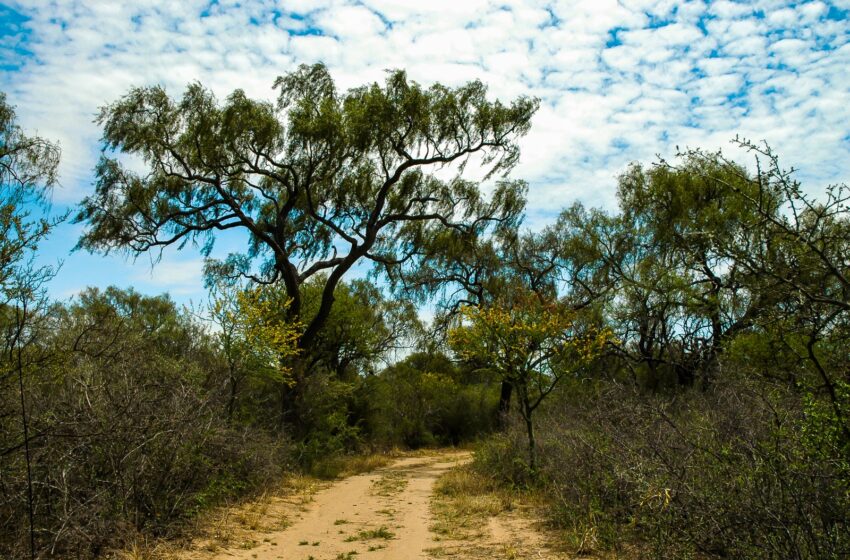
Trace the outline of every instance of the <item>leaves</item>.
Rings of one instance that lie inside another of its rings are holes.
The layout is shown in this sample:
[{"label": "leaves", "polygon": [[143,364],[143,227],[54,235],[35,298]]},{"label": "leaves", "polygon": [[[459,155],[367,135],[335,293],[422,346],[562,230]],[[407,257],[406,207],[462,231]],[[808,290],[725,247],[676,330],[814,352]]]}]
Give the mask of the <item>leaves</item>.
[{"label": "leaves", "polygon": [[[98,121],[104,128],[105,148],[142,157],[148,168],[143,175],[128,170],[116,154],[106,154],[97,169],[96,192],[84,200],[75,219],[88,225],[79,246],[91,250],[121,250],[136,254],[169,246],[200,243],[208,255],[218,231],[242,228],[251,238],[247,251],[230,258],[232,272],[262,284],[284,281],[293,317],[301,317],[300,287],[312,277],[324,272],[323,303],[307,318],[300,345],[310,347],[329,314],[335,288],[343,274],[357,263],[367,259],[388,270],[418,257],[424,240],[446,229],[471,230],[483,223],[513,221],[521,206],[525,184],[505,181],[491,201],[486,200],[476,184],[456,178],[443,181],[432,174],[437,168],[457,163],[458,176],[470,155],[480,154],[490,174],[507,173],[518,161],[517,139],[526,133],[539,102],[523,96],[506,105],[486,99],[486,86],[476,81],[453,89],[438,84],[427,88],[408,80],[403,71],[389,71],[384,85],[373,83],[339,94],[325,65],[303,65],[274,82],[280,93],[277,105],[250,99],[239,89],[220,103],[202,84],[191,84],[180,99],[171,99],[160,86],[132,89],[118,101],[102,109]],[[226,264],[209,268],[224,271]]]},{"label": "leaves", "polygon": [[612,336],[610,331],[581,325],[576,313],[555,301],[546,301],[530,291],[511,294],[510,300],[500,299],[493,306],[483,307],[464,306],[461,310],[459,325],[449,331],[449,342],[465,359],[492,362],[505,378],[517,384],[525,384],[538,378],[546,378],[549,383],[555,383],[560,376],[574,372],[594,359]]},{"label": "leaves", "polygon": [[0,91],[0,290],[3,296],[9,296],[8,292],[17,289],[13,284],[19,284],[14,277],[23,273],[26,259],[37,249],[38,244],[63,217],[53,219],[33,217],[33,210],[46,210],[49,206],[49,192],[56,183],[60,152],[58,145],[40,137],[27,135],[17,124],[14,109],[6,103],[6,95]]},{"label": "leaves", "polygon": [[290,301],[277,290],[268,287],[254,286],[220,293],[210,309],[222,329],[219,335],[226,352],[239,356],[247,368],[258,374],[290,386],[296,382],[289,361],[300,353],[296,343],[303,327],[299,324],[286,321],[286,310]]}]

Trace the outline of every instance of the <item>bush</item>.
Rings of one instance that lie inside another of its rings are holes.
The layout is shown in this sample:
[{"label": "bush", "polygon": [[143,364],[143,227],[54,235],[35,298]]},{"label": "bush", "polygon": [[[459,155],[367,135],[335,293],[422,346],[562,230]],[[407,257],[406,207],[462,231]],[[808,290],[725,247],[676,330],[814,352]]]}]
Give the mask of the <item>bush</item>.
[{"label": "bush", "polygon": [[[258,488],[281,475],[291,459],[290,445],[279,437],[228,423],[216,391],[205,388],[215,385],[215,358],[204,336],[167,298],[149,298],[111,288],[104,293],[92,290],[83,295],[79,303],[52,310],[53,334],[43,340],[52,357],[27,373],[26,382],[32,435],[33,501],[37,548],[45,554],[70,558],[92,558],[113,547],[119,547],[137,531],[159,536],[171,532],[197,511]],[[0,457],[0,558],[28,557],[27,485],[26,468],[21,452],[11,452]],[[13,449],[21,433],[13,417],[1,417],[0,449]],[[5,402],[12,402],[6,384],[0,397]]]},{"label": "bush", "polygon": [[333,374],[323,370],[316,370],[306,381],[297,403],[297,412],[300,436],[297,447],[299,462],[304,468],[312,469],[320,462],[337,458],[349,453],[358,452],[363,444],[359,419],[351,411],[356,408],[356,383],[338,380]]},{"label": "bush", "polygon": [[[647,554],[657,558],[720,557],[747,558],[837,558],[850,552],[850,487],[840,461],[825,461],[813,454],[803,433],[807,425],[803,401],[785,387],[731,381],[702,392],[696,390],[671,396],[640,394],[620,386],[603,383],[571,388],[542,413],[539,426],[540,468],[533,483],[546,491],[553,521],[567,531],[575,548],[585,551],[594,548],[616,549],[637,542]],[[476,456],[478,468],[497,474],[508,484],[529,484],[529,473],[522,468],[525,449],[518,425],[506,434],[485,444]]]},{"label": "bush", "polygon": [[372,440],[388,446],[403,446],[414,448],[436,445],[456,445],[492,431],[495,422],[498,396],[495,385],[475,379],[468,379],[443,356],[423,354],[411,355],[405,360],[386,369],[376,376],[367,380],[365,388],[370,406],[367,421],[368,433]]}]

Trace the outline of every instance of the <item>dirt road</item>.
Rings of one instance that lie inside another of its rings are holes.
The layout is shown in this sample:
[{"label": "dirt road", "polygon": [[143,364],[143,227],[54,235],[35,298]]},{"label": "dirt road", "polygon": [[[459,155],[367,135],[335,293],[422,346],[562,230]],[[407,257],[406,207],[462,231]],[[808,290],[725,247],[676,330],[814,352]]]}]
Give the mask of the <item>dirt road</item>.
[{"label": "dirt road", "polygon": [[[253,514],[256,518],[244,520],[253,530],[223,547],[198,544],[177,557],[186,560],[354,560],[407,560],[451,556],[458,558],[564,558],[560,555],[541,554],[540,538],[536,537],[527,520],[518,519],[515,514],[474,520],[475,536],[470,540],[469,534],[459,540],[443,527],[441,536],[438,522],[435,534],[434,487],[436,481],[453,468],[471,460],[468,452],[444,452],[428,456],[402,458],[388,466],[369,473],[353,476],[325,486],[303,501],[281,500],[267,504]],[[523,535],[523,543],[516,540],[517,534]]]}]

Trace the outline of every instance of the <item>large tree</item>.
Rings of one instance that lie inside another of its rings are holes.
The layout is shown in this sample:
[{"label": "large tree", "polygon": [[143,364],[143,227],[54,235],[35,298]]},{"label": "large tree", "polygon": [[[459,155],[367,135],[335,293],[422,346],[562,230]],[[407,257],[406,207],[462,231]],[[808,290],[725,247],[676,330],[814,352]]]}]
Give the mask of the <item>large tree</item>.
[{"label": "large tree", "polygon": [[[673,374],[679,384],[692,385],[698,373],[709,378],[716,369],[721,348],[737,334],[748,329],[765,306],[771,305],[772,291],[752,289],[758,275],[740,264],[736,254],[746,254],[760,236],[759,216],[728,185],[751,196],[758,196],[757,185],[742,167],[731,162],[704,161],[690,155],[675,167],[665,162],[649,167],[633,164],[618,178],[619,213],[609,214],[596,210],[587,212],[579,204],[563,212],[555,228],[562,243],[561,259],[579,274],[568,274],[581,296],[605,295],[603,310],[617,333],[618,344],[613,345],[633,374],[645,373],[645,382],[653,386]],[[776,213],[776,197],[765,192],[761,198],[765,211]]]},{"label": "large tree", "polygon": [[[809,194],[794,176],[795,170],[783,168],[776,153],[765,143],[758,144],[737,138],[733,144],[749,153],[755,160],[755,174],[747,174],[720,152],[690,150],[682,155],[697,164],[702,177],[715,182],[729,200],[733,200],[748,211],[743,231],[730,239],[719,238],[719,251],[739,269],[747,274],[747,287],[758,313],[759,330],[797,356],[798,363],[808,363],[813,379],[801,379],[795,374],[793,381],[796,387],[812,392],[815,400],[822,399],[827,409],[823,426],[813,430],[843,450],[845,461],[850,451],[850,371],[846,341],[850,330],[850,188],[844,183],[831,185],[818,195]],[[724,176],[716,172],[718,168],[734,171]],[[819,415],[810,411],[811,419]]]},{"label": "large tree", "polygon": [[[251,246],[210,268],[217,273],[244,275],[259,283],[283,283],[290,299],[289,314],[306,325],[298,346],[311,349],[333,306],[335,288],[345,273],[364,259],[388,266],[409,260],[426,237],[445,229],[468,230],[483,222],[505,219],[523,190],[521,184],[502,181],[488,199],[476,184],[459,176],[471,155],[488,170],[488,176],[509,171],[520,155],[516,140],[527,131],[538,103],[522,96],[508,105],[486,99],[486,87],[476,80],[454,89],[438,84],[425,88],[407,79],[404,71],[389,72],[384,86],[374,83],[339,94],[327,69],[321,64],[300,67],[276,80],[277,104],[249,99],[242,90],[235,90],[222,105],[203,85],[191,84],[180,100],[171,99],[160,86],[137,88],[101,111],[98,121],[103,127],[105,147],[143,158],[148,173],[138,175],[107,154],[98,163],[96,193],[85,199],[75,220],[89,223],[79,245],[90,250],[120,249],[136,254],[163,247],[201,241],[208,255],[216,232],[235,228],[249,232]],[[326,274],[320,304],[305,318],[300,286],[319,273]],[[456,163],[458,174],[452,179],[438,179],[432,171]]]}]

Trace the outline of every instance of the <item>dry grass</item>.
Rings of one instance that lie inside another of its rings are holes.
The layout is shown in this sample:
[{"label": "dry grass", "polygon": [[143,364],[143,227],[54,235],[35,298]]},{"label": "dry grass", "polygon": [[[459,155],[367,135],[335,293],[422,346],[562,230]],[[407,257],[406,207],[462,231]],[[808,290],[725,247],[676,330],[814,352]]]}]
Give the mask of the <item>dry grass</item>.
[{"label": "dry grass", "polygon": [[540,522],[545,504],[541,497],[529,492],[511,491],[499,486],[493,479],[474,470],[472,466],[468,465],[450,470],[437,481],[431,506],[435,521],[431,528],[440,544],[428,551],[432,558],[444,558],[502,560],[562,560],[576,557],[573,552],[565,549],[562,536],[557,534]]},{"label": "dry grass", "polygon": [[363,473],[370,472],[387,465],[394,459],[391,455],[383,454],[369,454],[367,455],[357,455],[333,457],[319,462],[311,468],[312,474],[322,479],[332,479],[343,478]]},{"label": "dry grass", "polygon": [[163,560],[173,558],[174,550],[163,543],[151,543],[144,541],[140,541],[135,543],[127,549],[116,553],[111,556],[117,560]]},{"label": "dry grass", "polygon": [[390,471],[382,474],[382,476],[373,482],[371,490],[372,494],[384,497],[389,497],[402,491],[408,485],[408,480],[403,471]]},{"label": "dry grass", "polygon": [[212,551],[223,547],[235,545],[241,548],[251,548],[256,545],[252,538],[258,533],[263,534],[284,529],[290,525],[293,506],[300,510],[313,500],[314,494],[327,484],[312,477],[299,475],[288,476],[277,488],[272,488],[255,499],[245,503],[216,509],[200,517],[195,524],[195,541],[203,543],[203,548]]},{"label": "dry grass", "polygon": [[[315,464],[311,470],[312,475],[322,479],[330,479],[343,478],[376,470],[392,463],[395,459],[413,457],[431,457],[437,454],[449,451],[449,449],[424,448],[415,450],[405,450],[394,448],[382,452],[331,457]],[[463,448],[452,448],[451,451],[456,451]]]},{"label": "dry grass", "polygon": [[268,488],[261,494],[241,503],[218,507],[201,514],[185,530],[186,535],[182,541],[158,541],[138,540],[126,549],[107,556],[121,560],[168,560],[187,557],[187,550],[197,551],[190,558],[206,558],[223,548],[251,549],[259,545],[258,536],[284,529],[290,525],[293,510],[301,509],[311,502],[315,493],[328,484],[311,476],[293,475],[284,478],[279,484]]},{"label": "dry grass", "polygon": [[435,497],[432,503],[435,521],[431,529],[440,539],[459,540],[479,539],[485,535],[488,519],[504,511],[513,509],[513,497],[503,490],[497,488],[493,481],[477,473],[468,467],[461,467],[450,471],[441,477],[435,485]]}]

